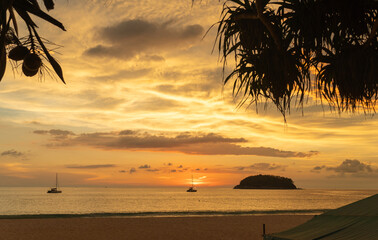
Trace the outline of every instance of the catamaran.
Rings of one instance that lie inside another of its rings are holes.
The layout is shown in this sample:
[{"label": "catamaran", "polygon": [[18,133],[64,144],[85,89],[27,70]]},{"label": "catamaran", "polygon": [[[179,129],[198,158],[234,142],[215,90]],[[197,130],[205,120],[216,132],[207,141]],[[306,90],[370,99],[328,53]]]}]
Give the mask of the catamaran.
[{"label": "catamaran", "polygon": [[62,193],[62,191],[58,189],[58,175],[56,172],[56,186],[47,191],[47,193]]},{"label": "catamaran", "polygon": [[190,189],[187,190],[187,192],[197,192],[197,191],[194,186],[193,179],[193,174],[192,177],[192,186],[188,188]]}]

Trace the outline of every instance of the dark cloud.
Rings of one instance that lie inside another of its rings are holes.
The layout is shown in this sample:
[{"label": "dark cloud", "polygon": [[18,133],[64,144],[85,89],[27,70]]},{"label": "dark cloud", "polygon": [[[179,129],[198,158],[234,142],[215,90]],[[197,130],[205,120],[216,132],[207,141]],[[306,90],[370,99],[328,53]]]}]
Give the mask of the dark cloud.
[{"label": "dark cloud", "polygon": [[177,170],[174,170],[174,169],[169,172],[177,172]]},{"label": "dark cloud", "polygon": [[69,165],[65,166],[66,168],[75,169],[92,169],[105,168],[109,168],[116,167],[116,165],[112,164],[102,164],[100,165]]},{"label": "dark cloud", "polygon": [[130,174],[132,174],[136,172],[137,170],[135,168],[131,168],[129,171]]},{"label": "dark cloud", "polygon": [[43,135],[48,135],[46,134],[60,138],[64,138],[69,136],[72,135],[76,135],[71,131],[56,129],[52,129],[50,130],[36,130],[32,133]]},{"label": "dark cloud", "polygon": [[310,157],[314,155],[318,154],[318,152],[312,151],[306,153],[300,152],[286,151],[268,147],[244,147],[236,144],[222,143],[212,144],[214,143],[207,143],[205,144],[181,148],[180,147],[180,151],[189,154],[212,155],[254,155],[258,156],[281,157],[285,158],[292,157],[299,157],[301,158],[306,157]]},{"label": "dark cloud", "polygon": [[49,131],[43,130],[36,130],[34,131],[33,132],[33,133],[38,134],[44,135],[45,134],[49,134]]},{"label": "dark cloud", "polygon": [[146,171],[153,172],[157,172],[161,170],[154,168],[156,169],[146,169]]},{"label": "dark cloud", "polygon": [[183,168],[183,165],[179,165],[178,168]]},{"label": "dark cloud", "polygon": [[172,163],[169,163],[166,165],[171,166],[172,166]]},{"label": "dark cloud", "polygon": [[174,136],[166,136],[158,134],[154,135],[147,133],[131,135],[119,136],[119,133],[91,133],[87,134],[82,134],[72,139],[73,142],[83,144],[95,146],[103,148],[116,149],[134,149],[149,148],[153,149],[170,148],[194,144],[209,143],[209,142],[216,143],[225,143],[246,142],[246,140],[242,138],[226,138],[217,134],[212,133],[206,134],[200,134],[184,133]]},{"label": "dark cloud", "polygon": [[331,171],[333,171],[337,173],[350,173],[367,172],[371,172],[373,171],[370,165],[363,163],[358,160],[354,160],[346,159],[346,160],[342,162],[339,166],[335,167],[327,167],[326,170]]},{"label": "dark cloud", "polygon": [[97,46],[87,49],[83,54],[94,57],[108,57],[124,59],[129,59],[139,54],[149,52],[159,52],[163,50],[171,50],[183,47],[188,47],[195,41],[200,39],[204,31],[203,27],[199,25],[178,26],[173,24],[173,21],[169,22],[150,22],[139,19],[133,20],[125,20],[115,25],[100,29],[97,33],[97,39],[103,40],[104,44],[98,44]]},{"label": "dark cloud", "polygon": [[55,129],[50,130],[49,132],[51,135],[60,136],[74,135],[74,133],[70,131]]},{"label": "dark cloud", "polygon": [[14,158],[21,157],[25,156],[25,154],[21,152],[17,151],[13,149],[9,150],[7,150],[2,152],[0,155],[1,156],[16,157]]},{"label": "dark cloud", "polygon": [[131,135],[137,133],[136,131],[130,130],[122,130],[124,131],[120,131],[119,134],[120,135]]},{"label": "dark cloud", "polygon": [[72,144],[70,141],[74,135],[76,134],[71,131],[56,129],[53,129],[49,130],[37,130],[33,131],[34,134],[43,135],[48,135],[52,137],[51,142],[47,143],[45,146],[50,148],[59,147],[71,146]]},{"label": "dark cloud", "polygon": [[310,171],[318,173],[323,170],[325,170],[329,172],[333,172],[336,174],[334,175],[329,177],[351,176],[358,177],[366,177],[377,176],[378,172],[378,169],[373,167],[369,164],[364,163],[358,160],[345,159],[340,165],[336,166],[328,166],[324,165],[320,166],[316,166]]},{"label": "dark cloud", "polygon": [[39,125],[39,126],[44,124],[40,123],[42,122],[34,121],[29,121],[31,122],[27,122],[27,123],[35,125]]},{"label": "dark cloud", "polygon": [[151,166],[147,164],[139,166],[139,169],[147,169],[151,168]]},{"label": "dark cloud", "polygon": [[250,155],[276,157],[281,157],[285,158],[290,157],[311,157],[319,152],[311,151],[306,153],[302,152],[286,151],[268,147],[246,147],[239,145],[248,142],[243,138],[232,138],[226,137],[213,133],[196,133],[186,132],[175,135],[168,133],[153,134],[145,132],[127,130],[119,132],[108,132],[86,133],[78,135],[71,135],[66,139],[53,139],[49,146],[54,147],[80,145],[85,145],[105,149],[118,149],[137,150],[144,149],[147,151],[174,151],[187,154],[208,155]]},{"label": "dark cloud", "polygon": [[327,167],[324,165],[321,166],[316,166],[310,171],[317,172],[318,172]]},{"label": "dark cloud", "polygon": [[122,173],[126,173],[126,171],[125,170],[121,170],[118,172]]}]

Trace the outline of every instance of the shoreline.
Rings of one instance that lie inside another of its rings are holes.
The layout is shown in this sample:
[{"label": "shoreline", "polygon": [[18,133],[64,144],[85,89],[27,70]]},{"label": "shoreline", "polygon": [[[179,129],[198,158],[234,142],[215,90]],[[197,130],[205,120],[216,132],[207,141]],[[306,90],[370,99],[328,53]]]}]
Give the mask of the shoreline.
[{"label": "shoreline", "polygon": [[133,239],[137,240],[144,239],[189,239],[203,240],[214,239],[262,239],[262,225],[265,224],[267,234],[286,230],[301,224],[311,219],[315,215],[245,215],[241,216],[202,216],[190,217],[186,216],[172,217],[97,217],[49,218],[17,219],[0,219],[0,225],[1,239],[13,240],[17,239],[40,240],[56,240],[60,239],[81,240],[122,239]]},{"label": "shoreline", "polygon": [[67,213],[45,214],[27,214],[5,215],[0,215],[0,219],[39,219],[62,218],[124,218],[131,217],[129,218],[138,217],[154,218],[157,217],[211,217],[234,216],[259,216],[264,215],[268,216],[283,215],[295,215],[293,216],[302,215],[318,215],[332,209],[312,209],[308,210],[281,210],[261,211],[257,210],[253,211],[208,211],[168,212],[136,212],[114,213],[107,213],[103,212],[93,213]]}]

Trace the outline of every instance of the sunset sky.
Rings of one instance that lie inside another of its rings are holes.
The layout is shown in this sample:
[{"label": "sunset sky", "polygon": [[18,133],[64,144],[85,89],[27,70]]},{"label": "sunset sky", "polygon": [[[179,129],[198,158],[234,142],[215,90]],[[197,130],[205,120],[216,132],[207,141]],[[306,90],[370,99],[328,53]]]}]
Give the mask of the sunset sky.
[{"label": "sunset sky", "polygon": [[[350,114],[331,112],[326,104],[310,100],[302,109],[293,109],[285,124],[282,116],[272,105],[260,105],[257,114],[254,105],[238,107],[238,101],[232,98],[232,85],[222,86],[222,65],[216,47],[212,54],[217,25],[204,36],[209,27],[218,21],[222,8],[222,0],[204,0],[193,3],[189,0],[174,1],[168,0],[96,0],[76,1],[56,0],[56,9],[49,13],[62,22],[67,30],[63,31],[34,17],[39,27],[39,34],[54,43],[62,46],[52,52],[63,68],[66,85],[48,75],[30,78],[21,75],[21,67],[12,70],[10,63],[0,85],[0,186],[48,186],[54,184],[55,172],[60,173],[61,186],[186,186],[190,183],[192,174],[196,184],[204,186],[234,186],[245,177],[257,174],[273,174],[292,178],[297,186],[303,188],[378,188],[378,117],[359,113]],[[25,34],[24,25],[19,21],[21,32]],[[229,61],[226,71],[235,65]]]}]

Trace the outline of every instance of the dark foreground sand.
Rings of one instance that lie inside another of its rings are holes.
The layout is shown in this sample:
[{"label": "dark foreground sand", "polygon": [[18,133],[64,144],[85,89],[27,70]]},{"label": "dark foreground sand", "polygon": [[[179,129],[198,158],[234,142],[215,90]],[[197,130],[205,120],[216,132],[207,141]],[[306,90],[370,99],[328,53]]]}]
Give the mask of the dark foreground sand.
[{"label": "dark foreground sand", "polygon": [[261,216],[223,216],[201,217],[146,217],[104,218],[55,218],[33,219],[0,219],[0,240],[13,240],[17,239],[28,240],[54,240],[58,239],[71,240],[107,240],[160,239],[164,240],[177,239],[181,240],[190,239],[196,240],[227,239],[262,239],[262,224],[266,223],[266,233],[270,233],[282,231],[291,228],[307,221],[313,216],[303,215],[263,215]]}]

